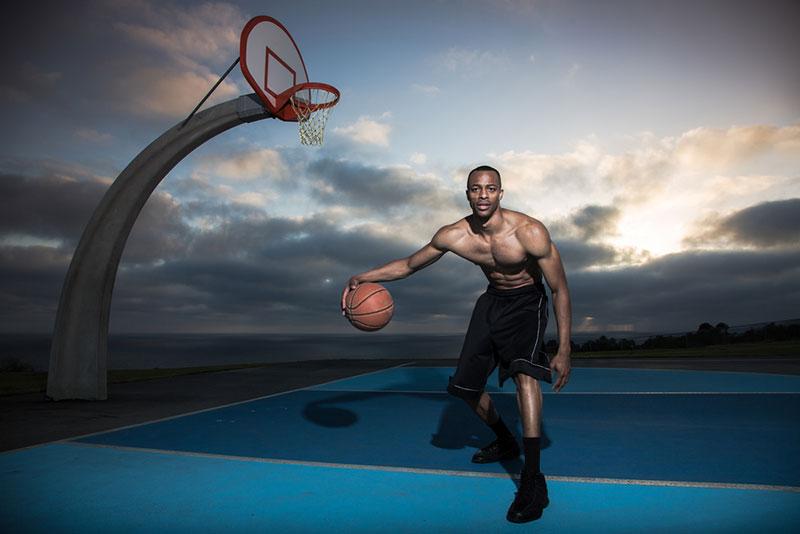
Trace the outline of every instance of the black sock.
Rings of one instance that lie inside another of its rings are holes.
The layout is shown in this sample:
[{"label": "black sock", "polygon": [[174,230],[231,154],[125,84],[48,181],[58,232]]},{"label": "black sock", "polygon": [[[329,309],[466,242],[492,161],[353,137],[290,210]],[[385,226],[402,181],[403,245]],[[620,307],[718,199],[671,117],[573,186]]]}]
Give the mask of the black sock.
[{"label": "black sock", "polygon": [[513,435],[505,424],[499,415],[496,422],[488,426],[494,431],[498,438],[504,441],[511,440],[515,439]]},{"label": "black sock", "polygon": [[523,437],[523,445],[525,457],[524,471],[531,476],[538,474],[540,471],[540,437],[535,437],[531,438],[527,437]]}]

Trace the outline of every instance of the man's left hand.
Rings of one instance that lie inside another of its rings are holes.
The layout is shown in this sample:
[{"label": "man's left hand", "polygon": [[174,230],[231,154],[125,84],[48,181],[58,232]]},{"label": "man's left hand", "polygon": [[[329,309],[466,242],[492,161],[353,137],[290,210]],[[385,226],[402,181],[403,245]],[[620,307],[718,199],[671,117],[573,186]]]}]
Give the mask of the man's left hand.
[{"label": "man's left hand", "polygon": [[550,365],[551,371],[558,374],[558,378],[553,387],[554,392],[558,392],[568,383],[571,367],[571,358],[569,354],[560,352],[551,360]]}]

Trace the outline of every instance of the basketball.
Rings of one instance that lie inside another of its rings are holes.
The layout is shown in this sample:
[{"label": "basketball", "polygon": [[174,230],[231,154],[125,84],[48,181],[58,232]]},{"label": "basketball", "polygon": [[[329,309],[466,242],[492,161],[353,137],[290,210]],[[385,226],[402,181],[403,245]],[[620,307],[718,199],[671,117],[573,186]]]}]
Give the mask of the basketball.
[{"label": "basketball", "polygon": [[368,282],[359,285],[347,294],[345,314],[353,326],[364,331],[376,331],[386,326],[392,318],[394,309],[393,299],[387,289],[380,284]]}]

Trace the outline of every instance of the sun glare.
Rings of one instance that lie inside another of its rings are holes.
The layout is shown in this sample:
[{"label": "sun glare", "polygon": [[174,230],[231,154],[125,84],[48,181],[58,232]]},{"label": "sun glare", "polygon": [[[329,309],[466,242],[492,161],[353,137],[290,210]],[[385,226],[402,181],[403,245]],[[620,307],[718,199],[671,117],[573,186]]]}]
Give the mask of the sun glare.
[{"label": "sun glare", "polygon": [[625,214],[620,220],[617,227],[618,233],[609,240],[612,245],[619,248],[632,248],[638,251],[648,251],[651,255],[656,257],[681,251],[683,247],[683,240],[685,233],[685,224],[676,216],[671,217],[659,210],[637,210]]}]

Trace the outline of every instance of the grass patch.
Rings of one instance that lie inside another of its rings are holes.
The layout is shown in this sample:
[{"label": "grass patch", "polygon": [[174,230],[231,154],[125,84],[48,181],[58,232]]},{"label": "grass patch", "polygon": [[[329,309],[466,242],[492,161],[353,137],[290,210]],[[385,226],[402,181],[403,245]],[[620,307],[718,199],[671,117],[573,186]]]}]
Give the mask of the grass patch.
[{"label": "grass patch", "polygon": [[0,395],[9,395],[21,393],[29,393],[45,391],[47,373],[43,372],[37,372],[23,371],[19,372],[11,371],[0,372]]},{"label": "grass patch", "polygon": [[[108,372],[108,381],[113,384],[174,377],[193,374],[216,372],[248,368],[264,367],[271,364],[265,363],[249,363],[245,364],[238,364],[210,366],[174,368],[137,369],[113,370]],[[44,392],[46,388],[47,372],[15,371],[2,371],[0,375],[0,395],[11,395],[15,394]]]},{"label": "grass patch", "polygon": [[800,356],[800,341],[795,340],[791,341],[751,343],[744,343],[721,345],[713,345],[701,347],[666,349],[643,349],[608,351],[586,352],[576,352],[571,355],[575,359],[608,358],[670,358],[691,357],[695,358],[712,357],[757,357],[780,356]]}]

